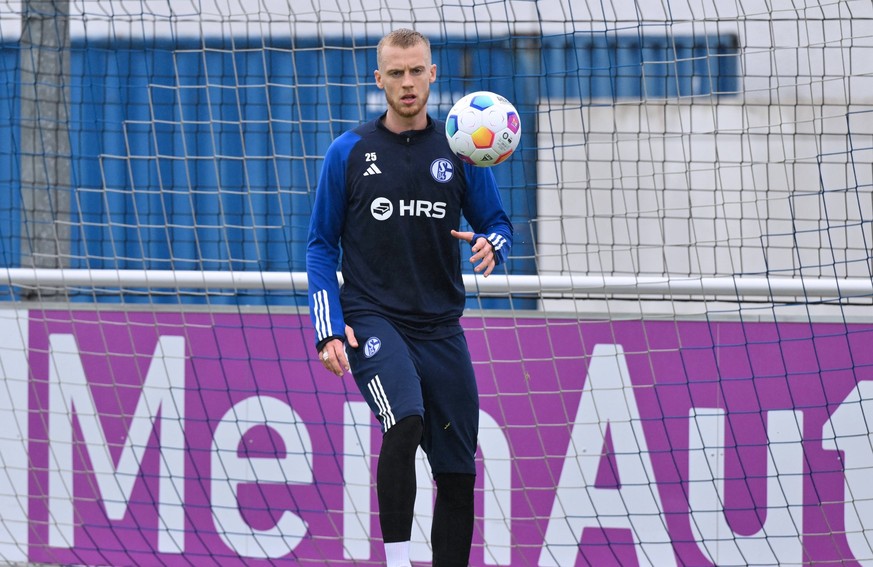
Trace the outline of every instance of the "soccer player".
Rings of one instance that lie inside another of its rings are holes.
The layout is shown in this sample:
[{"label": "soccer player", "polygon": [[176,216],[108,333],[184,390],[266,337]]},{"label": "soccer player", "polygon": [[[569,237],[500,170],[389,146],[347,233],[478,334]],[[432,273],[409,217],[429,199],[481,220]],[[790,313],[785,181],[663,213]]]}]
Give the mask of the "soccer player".
[{"label": "soccer player", "polygon": [[[427,455],[437,487],[431,538],[435,567],[467,566],[469,560],[474,520],[475,455],[477,446],[479,401],[473,366],[460,321],[465,302],[459,241],[469,242],[474,271],[487,277],[505,259],[511,243],[512,229],[491,170],[463,164],[449,149],[443,124],[426,113],[430,86],[436,79],[436,65],[432,63],[429,39],[414,30],[397,29],[380,40],[377,49],[376,85],[385,92],[387,111],[379,117],[339,136],[327,149],[311,216],[306,260],[309,283],[309,304],[322,366],[340,377],[348,370],[381,425],[383,437],[377,468],[377,493],[380,523],[388,566],[410,566],[409,551],[416,489],[415,454],[420,445]],[[462,214],[475,232],[458,232]],[[341,255],[342,290],[335,275]]]}]

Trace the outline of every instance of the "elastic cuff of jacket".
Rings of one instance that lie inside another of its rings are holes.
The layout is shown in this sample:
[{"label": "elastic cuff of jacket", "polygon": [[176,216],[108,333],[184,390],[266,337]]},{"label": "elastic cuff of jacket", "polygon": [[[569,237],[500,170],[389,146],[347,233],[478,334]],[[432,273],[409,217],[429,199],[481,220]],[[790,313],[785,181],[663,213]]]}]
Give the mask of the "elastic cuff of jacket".
[{"label": "elastic cuff of jacket", "polygon": [[321,340],[316,343],[316,349],[319,353],[327,343],[335,339],[338,339],[345,342],[345,337],[338,335],[332,335]]}]

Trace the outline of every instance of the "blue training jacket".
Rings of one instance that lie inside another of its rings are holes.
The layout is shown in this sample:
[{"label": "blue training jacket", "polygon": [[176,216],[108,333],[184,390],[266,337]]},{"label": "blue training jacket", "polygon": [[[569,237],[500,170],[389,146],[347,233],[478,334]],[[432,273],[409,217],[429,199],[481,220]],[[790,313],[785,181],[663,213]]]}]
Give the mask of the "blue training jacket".
[{"label": "blue training jacket", "polygon": [[[458,331],[465,300],[459,243],[449,232],[459,227],[462,214],[477,235],[486,237],[494,246],[498,263],[506,260],[512,240],[512,226],[502,204],[492,170],[463,163],[449,148],[442,123],[429,117],[426,129],[395,134],[382,125],[383,116],[340,135],[327,149],[310,222],[306,257],[310,311],[319,350],[328,339],[344,337],[345,317],[361,313],[379,314],[414,336],[435,338]],[[340,266],[343,279],[342,291],[335,275]]]}]

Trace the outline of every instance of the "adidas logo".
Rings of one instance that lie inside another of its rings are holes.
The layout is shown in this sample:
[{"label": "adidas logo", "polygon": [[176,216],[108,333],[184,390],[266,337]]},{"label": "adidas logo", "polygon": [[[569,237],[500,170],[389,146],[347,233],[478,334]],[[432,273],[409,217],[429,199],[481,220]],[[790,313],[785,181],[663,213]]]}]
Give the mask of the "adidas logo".
[{"label": "adidas logo", "polygon": [[382,173],[375,163],[371,163],[370,165],[364,173],[363,175],[366,176],[381,174]]}]

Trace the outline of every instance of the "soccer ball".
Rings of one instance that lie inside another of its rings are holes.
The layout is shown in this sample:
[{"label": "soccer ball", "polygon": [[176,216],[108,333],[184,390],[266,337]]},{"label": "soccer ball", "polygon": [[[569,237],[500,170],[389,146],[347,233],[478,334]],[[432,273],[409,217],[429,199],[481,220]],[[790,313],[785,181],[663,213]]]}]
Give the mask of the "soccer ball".
[{"label": "soccer ball", "polygon": [[496,165],[506,160],[517,148],[521,134],[521,124],[518,111],[504,96],[486,91],[478,91],[466,95],[456,102],[449,112],[446,121],[446,134],[450,148],[462,160],[473,165],[485,167]]}]

